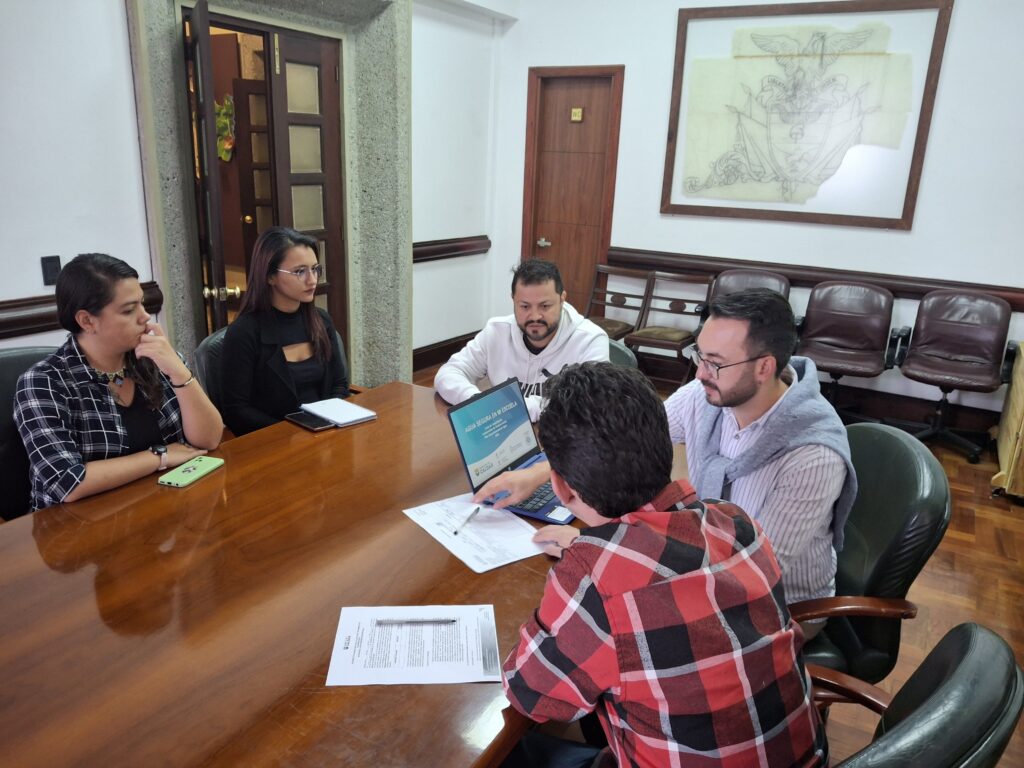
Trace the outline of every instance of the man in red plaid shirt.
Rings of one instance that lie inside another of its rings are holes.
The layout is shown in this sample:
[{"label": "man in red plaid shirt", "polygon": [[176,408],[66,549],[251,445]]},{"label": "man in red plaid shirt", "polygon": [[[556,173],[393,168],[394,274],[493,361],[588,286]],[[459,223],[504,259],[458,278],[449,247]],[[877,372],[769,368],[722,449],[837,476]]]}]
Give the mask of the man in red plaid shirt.
[{"label": "man in red plaid shirt", "polygon": [[539,422],[540,438],[551,464],[552,483],[563,504],[588,526],[575,539],[563,525],[541,528],[535,538],[560,559],[550,571],[539,609],[520,629],[520,643],[504,663],[506,692],[513,706],[535,721],[573,721],[596,709],[610,744],[604,751],[531,733],[510,757],[507,765],[590,766],[816,766],[828,763],[824,731],[810,697],[810,684],[799,654],[804,637],[786,609],[778,562],[764,533],[740,508],[726,502],[702,503],[687,481],[670,482],[672,450],[665,410],[649,382],[637,371],[602,362],[569,366],[549,382],[548,402]]}]

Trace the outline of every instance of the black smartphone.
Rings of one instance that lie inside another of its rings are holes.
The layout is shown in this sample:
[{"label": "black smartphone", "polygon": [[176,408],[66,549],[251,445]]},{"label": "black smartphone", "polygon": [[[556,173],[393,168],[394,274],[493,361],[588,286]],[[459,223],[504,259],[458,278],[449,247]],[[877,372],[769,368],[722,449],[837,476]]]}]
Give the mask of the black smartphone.
[{"label": "black smartphone", "polygon": [[336,426],[334,423],[316,415],[305,411],[294,412],[286,415],[286,419],[314,432],[325,430]]}]

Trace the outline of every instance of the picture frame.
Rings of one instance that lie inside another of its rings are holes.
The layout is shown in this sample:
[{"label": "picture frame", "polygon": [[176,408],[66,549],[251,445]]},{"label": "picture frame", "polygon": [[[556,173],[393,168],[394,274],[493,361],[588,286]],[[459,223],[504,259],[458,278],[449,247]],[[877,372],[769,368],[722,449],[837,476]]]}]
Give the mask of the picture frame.
[{"label": "picture frame", "polygon": [[840,1],[680,9],[660,212],[664,213],[911,230],[953,0],[844,0]]}]

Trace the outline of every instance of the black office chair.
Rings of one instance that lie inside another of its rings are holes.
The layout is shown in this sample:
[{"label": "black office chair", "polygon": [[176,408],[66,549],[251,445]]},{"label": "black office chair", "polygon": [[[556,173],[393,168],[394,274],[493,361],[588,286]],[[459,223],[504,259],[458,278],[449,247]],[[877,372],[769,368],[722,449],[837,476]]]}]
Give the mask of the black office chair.
[{"label": "black office chair", "polygon": [[863,282],[827,281],[815,285],[810,294],[805,316],[800,324],[800,339],[796,354],[810,358],[819,370],[831,378],[826,395],[845,422],[867,420],[849,408],[841,407],[837,401],[839,379],[844,376],[875,377],[894,366],[900,331],[890,331],[894,296],[888,290]]},{"label": "black office chair", "polygon": [[940,387],[941,398],[929,424],[915,424],[893,420],[891,422],[912,430],[918,439],[925,441],[935,438],[967,451],[969,463],[977,463],[989,437],[985,434],[971,434],[951,428],[948,423],[949,409],[948,395],[955,390],[993,392],[1009,379],[1009,366],[1003,364],[1012,309],[1005,300],[977,291],[955,290],[937,290],[929,293],[921,300],[910,343],[897,360],[901,373],[907,378]]},{"label": "black office chair", "polygon": [[30,506],[31,486],[28,457],[13,418],[13,402],[18,378],[30,367],[54,351],[56,347],[21,347],[0,350],[0,518],[10,520],[28,513]]},{"label": "black office chair", "polygon": [[223,399],[221,360],[224,336],[226,332],[226,327],[215,331],[200,342],[194,353],[194,372],[199,382],[215,407],[220,411],[222,407]]},{"label": "black office chair", "polygon": [[864,423],[847,426],[853,464],[858,476],[859,492],[845,528],[845,545],[837,558],[836,597],[803,601],[790,606],[791,614],[799,621],[824,617],[830,618],[822,631],[804,646],[805,661],[845,672],[859,679],[875,684],[889,674],[898,659],[902,619],[916,616],[916,606],[904,599],[912,583],[940,542],[950,521],[950,495],[948,481],[942,467],[926,446],[906,433],[891,426]]},{"label": "black office chair", "polygon": [[987,768],[997,765],[1015,729],[1024,704],[1024,677],[1008,644],[995,633],[974,623],[963,623],[950,630],[894,696],[835,671],[809,666],[816,701],[827,703],[842,701],[857,703],[881,715],[871,744],[835,766],[835,768]]}]

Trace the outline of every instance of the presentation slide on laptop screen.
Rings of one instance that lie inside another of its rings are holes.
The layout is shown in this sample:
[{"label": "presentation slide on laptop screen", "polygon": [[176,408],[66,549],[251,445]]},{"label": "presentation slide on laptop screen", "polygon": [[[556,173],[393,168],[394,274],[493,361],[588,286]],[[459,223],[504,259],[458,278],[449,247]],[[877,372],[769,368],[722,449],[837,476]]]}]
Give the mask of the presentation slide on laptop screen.
[{"label": "presentation slide on laptop screen", "polygon": [[536,444],[527,409],[515,385],[495,391],[450,415],[474,486],[477,487],[531,450]]}]

